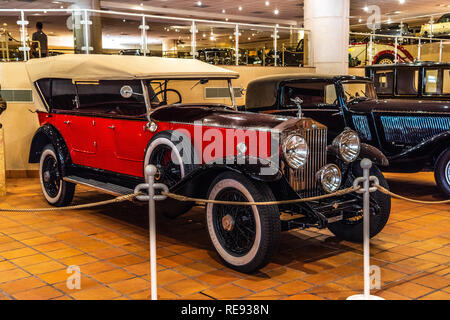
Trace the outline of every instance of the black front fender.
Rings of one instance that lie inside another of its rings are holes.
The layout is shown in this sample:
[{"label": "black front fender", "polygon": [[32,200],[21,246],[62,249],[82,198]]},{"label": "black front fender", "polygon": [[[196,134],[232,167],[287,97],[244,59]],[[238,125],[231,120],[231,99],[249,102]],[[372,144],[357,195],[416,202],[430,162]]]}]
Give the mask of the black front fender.
[{"label": "black front fender", "polygon": [[[389,162],[388,158],[384,155],[382,151],[381,151],[375,147],[361,142],[361,146],[359,158],[360,159],[368,158],[369,159],[378,166],[385,167],[389,166]],[[327,150],[329,154],[330,155],[335,158],[339,158],[337,149],[331,145],[329,145],[327,149]]]},{"label": "black front fender", "polygon": [[[232,171],[246,176],[250,179],[265,182],[274,182],[280,180],[283,176],[279,168],[261,165],[261,163],[257,164],[243,164],[237,161],[237,157],[233,163],[228,157],[227,161],[212,163],[204,164],[188,174],[178,183],[171,188],[171,192],[192,197],[206,197],[209,188],[213,180],[220,174],[227,171]],[[260,171],[265,168],[266,170]]]}]

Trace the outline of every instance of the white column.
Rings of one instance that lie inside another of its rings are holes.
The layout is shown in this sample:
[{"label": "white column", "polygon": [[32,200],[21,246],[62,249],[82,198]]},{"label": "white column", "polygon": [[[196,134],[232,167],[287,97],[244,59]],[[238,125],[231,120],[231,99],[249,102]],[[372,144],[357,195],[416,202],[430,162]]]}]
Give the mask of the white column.
[{"label": "white column", "polygon": [[313,64],[316,68],[316,72],[320,74],[348,74],[349,34],[349,25],[350,5],[349,0],[304,0],[304,15],[305,29],[311,31],[311,44],[312,52],[311,52]]}]

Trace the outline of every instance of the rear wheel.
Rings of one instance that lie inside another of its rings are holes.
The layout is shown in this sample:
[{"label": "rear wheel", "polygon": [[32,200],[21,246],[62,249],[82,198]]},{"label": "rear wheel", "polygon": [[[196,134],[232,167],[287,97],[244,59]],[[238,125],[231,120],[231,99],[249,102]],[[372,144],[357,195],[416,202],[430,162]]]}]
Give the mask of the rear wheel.
[{"label": "rear wheel", "polygon": [[[370,223],[370,238],[374,237],[382,231],[388,221],[391,209],[391,197],[379,191],[370,194],[371,200]],[[328,229],[339,238],[349,241],[359,243],[363,241],[363,227],[362,210],[354,218],[342,220],[328,225]],[[370,175],[378,178],[380,185],[389,190],[388,184],[382,173],[377,166],[373,165],[370,171]],[[352,174],[350,174],[348,184],[352,183],[354,179],[363,175],[360,165],[360,161],[359,161],[352,164]]]},{"label": "rear wheel", "polygon": [[450,199],[450,148],[449,148],[440,154],[437,160],[434,173],[436,182],[441,191]]},{"label": "rear wheel", "polygon": [[383,54],[376,60],[375,64],[394,64],[395,62],[395,57],[391,54]]},{"label": "rear wheel", "polygon": [[[197,162],[195,152],[188,137],[171,131],[159,133],[152,138],[148,147],[144,161],[145,165],[152,164],[156,166],[157,170],[155,177],[155,182],[164,184],[170,188],[176,184],[196,168]],[[170,218],[175,218],[187,212],[193,207],[193,203],[189,202],[183,202],[172,200],[168,200],[169,202],[165,201],[158,206],[158,211]]]},{"label": "rear wheel", "polygon": [[[279,210],[277,206],[244,206],[213,204],[209,203],[206,208],[207,225],[210,238],[216,250],[226,265],[240,272],[251,273],[265,266],[277,250],[281,231]],[[214,200],[248,202],[262,202],[276,200],[268,186],[262,183],[253,181],[241,175],[231,172],[227,172],[219,175],[213,182],[208,193],[208,200]]]},{"label": "rear wheel", "polygon": [[41,186],[44,196],[49,204],[58,207],[67,206],[73,199],[75,188],[75,184],[64,181],[63,179],[60,161],[58,159],[57,154],[53,146],[49,144],[50,145],[45,146],[41,155],[39,173]]}]

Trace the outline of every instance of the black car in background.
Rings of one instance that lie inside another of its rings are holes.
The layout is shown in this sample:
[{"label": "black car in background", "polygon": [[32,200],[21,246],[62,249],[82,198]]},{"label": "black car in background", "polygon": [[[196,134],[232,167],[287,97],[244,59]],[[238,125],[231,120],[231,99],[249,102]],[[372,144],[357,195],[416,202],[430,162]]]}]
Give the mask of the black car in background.
[{"label": "black car in background", "polygon": [[348,127],[358,132],[362,141],[362,156],[372,158],[384,171],[403,172],[434,171],[437,184],[446,196],[450,198],[450,102],[399,100],[381,100],[377,98],[373,82],[368,78],[352,76],[339,76],[294,74],[295,75],[277,75],[260,78],[250,82],[247,89],[245,111],[293,116],[308,117],[327,125],[329,132],[328,140],[332,141],[344,128]]},{"label": "black car in background", "polygon": [[375,89],[379,98],[400,99],[409,99],[446,101],[450,101],[450,63],[421,62],[415,63],[406,63],[391,65],[374,65],[365,67],[366,76],[374,81]]}]

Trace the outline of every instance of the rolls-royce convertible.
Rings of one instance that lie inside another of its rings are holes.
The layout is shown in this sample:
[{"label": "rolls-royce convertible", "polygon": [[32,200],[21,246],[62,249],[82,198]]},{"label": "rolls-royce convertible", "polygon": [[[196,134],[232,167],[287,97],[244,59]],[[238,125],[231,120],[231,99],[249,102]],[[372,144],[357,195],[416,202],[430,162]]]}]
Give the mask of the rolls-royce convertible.
[{"label": "rolls-royce convertible", "polygon": [[[26,67],[38,99],[38,114],[40,125],[32,141],[29,162],[40,164],[40,179],[43,193],[48,202],[55,206],[66,206],[72,201],[76,184],[87,185],[116,195],[133,193],[134,188],[144,181],[144,168],[150,163],[157,167],[156,181],[166,184],[171,192],[192,197],[223,201],[259,202],[299,199],[315,195],[326,195],[353,186],[354,178],[361,176],[360,159],[360,142],[357,132],[346,129],[336,136],[331,147],[327,148],[327,127],[309,118],[287,117],[240,112],[236,110],[232,80],[238,77],[237,73],[195,60],[131,56],[85,55],[64,55],[27,61]],[[362,241],[362,197],[354,192],[325,199],[303,203],[280,205],[243,206],[208,203],[205,211],[207,228],[213,245],[220,256],[227,265],[242,272],[251,272],[267,264],[277,248],[281,231],[296,228],[328,228],[340,238],[352,241]],[[389,196],[377,192],[371,195],[371,236],[378,234],[384,227],[389,217],[391,201]],[[169,200],[158,204],[157,211],[173,218],[188,211],[194,203]],[[197,101],[209,87],[227,89],[231,104],[207,104]],[[381,172],[375,165],[371,171],[385,188],[389,187]]]}]

